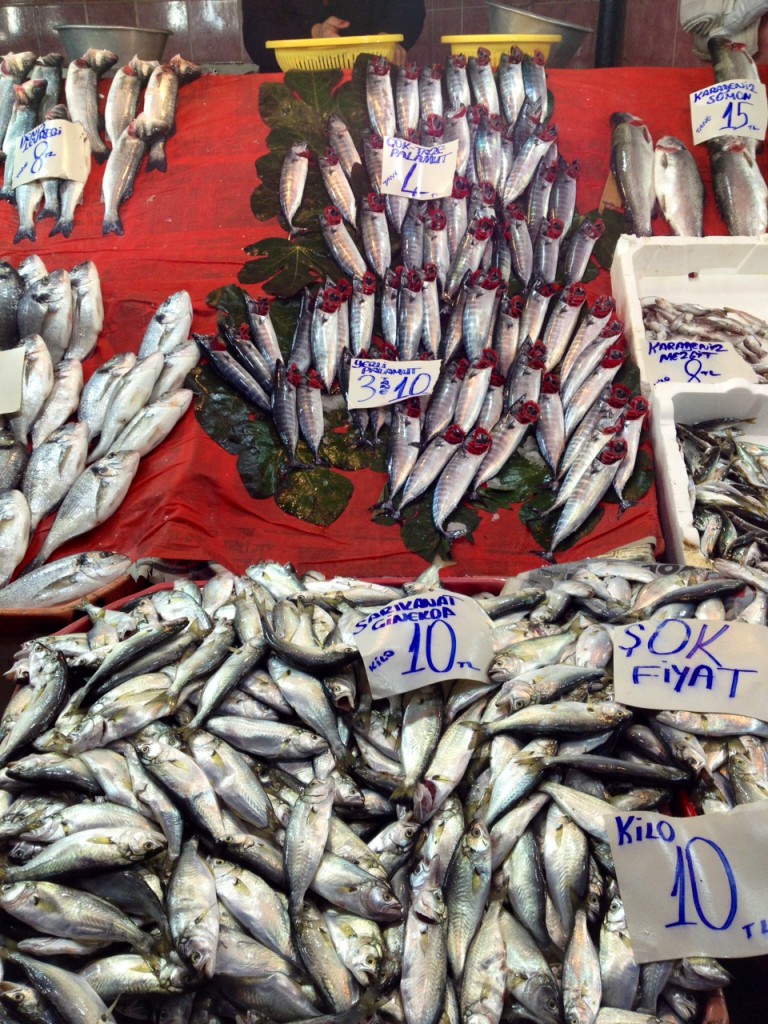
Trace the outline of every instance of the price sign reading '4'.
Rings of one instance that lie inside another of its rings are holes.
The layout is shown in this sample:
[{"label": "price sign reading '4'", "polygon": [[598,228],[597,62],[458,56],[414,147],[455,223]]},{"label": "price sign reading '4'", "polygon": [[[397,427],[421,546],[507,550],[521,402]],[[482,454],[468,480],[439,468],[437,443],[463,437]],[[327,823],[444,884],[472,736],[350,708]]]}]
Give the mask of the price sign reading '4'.
[{"label": "price sign reading '4'", "polygon": [[759,140],[764,139],[768,122],[768,104],[766,100],[766,88],[764,84],[748,80],[730,80],[714,84],[690,94],[690,105],[693,139],[695,144],[701,143],[718,136],[734,136]]},{"label": "price sign reading '4'", "polygon": [[456,679],[469,679],[488,682],[488,671],[493,655],[490,621],[474,600],[462,595],[439,590],[399,599],[372,613],[356,625],[354,637],[364,662],[373,698],[380,698],[417,689],[433,683]]},{"label": "price sign reading '4'", "polygon": [[764,802],[739,806],[732,810],[691,818],[675,818],[653,813],[622,813],[605,817],[634,954],[638,963],[696,955],[724,957],[745,957],[768,954],[768,893],[765,886],[765,866],[768,849],[768,805]]},{"label": "price sign reading '4'", "polygon": [[349,409],[380,407],[432,394],[442,364],[440,360],[394,361],[356,358],[351,361],[348,405]]},{"label": "price sign reading '4'", "polygon": [[458,141],[427,147],[399,138],[385,137],[382,173],[382,193],[403,196],[416,200],[423,201],[451,195],[457,160]]}]

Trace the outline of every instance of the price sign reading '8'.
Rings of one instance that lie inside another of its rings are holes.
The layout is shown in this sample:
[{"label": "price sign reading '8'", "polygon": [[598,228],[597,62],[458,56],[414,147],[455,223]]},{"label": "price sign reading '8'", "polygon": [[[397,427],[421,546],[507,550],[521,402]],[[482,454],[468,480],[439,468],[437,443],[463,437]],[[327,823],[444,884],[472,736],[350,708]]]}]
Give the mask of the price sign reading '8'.
[{"label": "price sign reading '8'", "polygon": [[380,698],[417,689],[435,683],[457,679],[468,679],[487,682],[489,666],[493,657],[491,622],[475,601],[466,596],[439,590],[431,590],[424,594],[404,597],[373,612],[356,625],[354,637],[364,663],[373,698]]},{"label": "price sign reading '8'", "polygon": [[739,806],[731,810],[694,818],[675,818],[653,813],[620,813],[605,818],[635,958],[640,963],[694,955],[745,957],[768,954],[768,893],[765,886],[765,865],[768,852],[768,804],[761,802]]}]

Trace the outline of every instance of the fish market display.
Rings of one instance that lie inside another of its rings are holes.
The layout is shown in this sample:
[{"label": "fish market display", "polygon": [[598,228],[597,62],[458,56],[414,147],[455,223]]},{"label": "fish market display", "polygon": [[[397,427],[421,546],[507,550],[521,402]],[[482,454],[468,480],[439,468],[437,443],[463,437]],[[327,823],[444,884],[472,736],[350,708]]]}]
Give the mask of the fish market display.
[{"label": "fish market display", "polygon": [[[272,418],[291,472],[322,465],[326,415],[336,388],[348,397],[352,359],[369,359],[372,367],[422,358],[441,359],[443,368],[430,397],[350,413],[350,431],[362,448],[387,444],[387,487],[375,515],[401,521],[418,514],[413,503],[431,498],[434,530],[449,542],[465,534],[461,506],[466,500],[482,504],[517,451],[548,469],[554,536],[544,555],[573,538],[605,496],[621,465],[631,477],[637,449],[624,434],[633,391],[624,384],[625,345],[611,298],[600,295],[590,307],[582,280],[605,227],[600,219],[575,218],[578,165],[559,154],[557,125],[546,121],[545,61],[541,54],[525,55],[515,46],[494,75],[487,50],[465,64],[454,60],[446,77],[441,66],[400,68],[393,84],[393,70],[383,57],[367,63],[366,110],[371,132],[357,140],[337,113],[327,120],[326,151],[313,153],[305,138],[294,141],[283,160],[278,202],[291,236],[311,230],[300,219],[310,160],[315,158],[329,202],[319,218],[320,233],[339,273],[306,292],[292,338],[279,337],[270,315],[270,300],[244,295],[245,323],[228,307],[217,336],[198,338],[213,369],[251,405]],[[447,124],[462,144],[452,195],[428,202],[380,193],[382,132],[425,144],[442,136]]]},{"label": "fish market display", "polygon": [[[125,560],[103,552],[84,556],[85,561],[59,566],[56,572],[40,578],[40,582],[17,580],[7,597],[4,588],[25,557],[29,545],[39,526],[53,513],[41,548],[24,571],[37,569],[63,544],[103,523],[118,510],[138,470],[140,461],[166,438],[190,406],[193,392],[183,387],[186,375],[199,361],[199,348],[189,337],[193,315],[187,292],[176,293],[163,303],[148,324],[138,352],[117,355],[86,373],[83,364],[93,356],[103,324],[104,313],[98,270],[91,261],[73,269],[48,272],[36,256],[17,270],[3,263],[8,303],[15,304],[16,330],[9,322],[5,338],[25,350],[21,409],[8,417],[0,438],[0,606],[12,607],[15,599],[38,603],[38,590],[50,595],[77,593],[79,586],[108,574]],[[20,270],[31,271],[26,287]]]},{"label": "fish market display", "polygon": [[[653,235],[652,219],[656,203],[674,235],[692,237],[701,236],[705,189],[696,161],[684,142],[675,136],[665,135],[658,139],[654,148],[650,133],[642,118],[631,113],[617,112],[611,118],[612,129],[610,163],[626,215],[636,236]],[[756,159],[757,143],[756,139],[730,134],[717,136],[706,141],[710,162],[715,203],[730,236],[758,236],[768,231],[768,186]],[[708,41],[716,82],[739,80],[761,84],[758,71],[745,43],[734,43],[723,36],[711,36]]]},{"label": "fish market display", "polygon": [[702,553],[709,559],[730,560],[738,565],[751,566],[764,573],[768,559],[766,553],[768,508],[764,499],[767,485],[768,447],[742,437],[749,425],[735,420],[714,421],[696,424],[676,424],[677,441],[688,472],[689,497],[696,527],[700,536]]},{"label": "fish market display", "polygon": [[[118,57],[109,50],[92,48],[69,65],[63,89],[65,104],[61,104],[63,55],[51,54],[35,59],[34,53],[6,54],[0,66],[0,147],[5,156],[3,185],[0,196],[18,206],[19,228],[13,242],[36,239],[36,222],[48,217],[55,219],[50,234],[71,235],[76,208],[82,201],[85,182],[49,178],[14,187],[12,183],[18,143],[22,135],[51,118],[68,120],[81,124],[89,140],[92,154],[99,163],[106,161],[102,190],[105,209],[103,233],[124,233],[117,209],[132,194],[140,166],[149,151],[148,169],[166,170],[165,141],[174,131],[179,86],[200,77],[201,68],[177,54],[165,65],[135,57],[115,73],[102,115],[99,110],[99,79],[116,64]],[[138,109],[145,86],[143,110]]]},{"label": "fish market display", "polygon": [[728,343],[750,366],[762,383],[768,381],[768,323],[753,314],[727,307],[709,308],[690,303],[675,304],[661,297],[648,296],[641,300],[644,328],[649,341],[688,344],[693,339],[703,339],[710,342]]},{"label": "fish market display", "polygon": [[89,604],[83,631],[36,639],[19,650],[11,675],[20,684],[0,722],[3,1005],[35,1005],[38,1020],[406,1021],[530,1021],[548,1024],[701,1021],[709,993],[730,981],[728,972],[709,956],[636,965],[603,820],[607,812],[663,806],[685,793],[702,814],[765,798],[764,740],[743,734],[744,720],[725,715],[710,723],[626,707],[614,701],[609,624],[694,614],[716,602],[725,618],[765,622],[763,594],[718,573],[689,568],[662,574],[634,562],[595,560],[509,580],[500,594],[474,597],[489,619],[494,652],[486,684],[453,679],[391,698],[372,701],[353,639],[356,623],[391,600],[427,601],[440,580],[434,567],[404,587],[393,588],[261,562],[239,577],[224,571],[201,587],[185,579],[109,612]]}]

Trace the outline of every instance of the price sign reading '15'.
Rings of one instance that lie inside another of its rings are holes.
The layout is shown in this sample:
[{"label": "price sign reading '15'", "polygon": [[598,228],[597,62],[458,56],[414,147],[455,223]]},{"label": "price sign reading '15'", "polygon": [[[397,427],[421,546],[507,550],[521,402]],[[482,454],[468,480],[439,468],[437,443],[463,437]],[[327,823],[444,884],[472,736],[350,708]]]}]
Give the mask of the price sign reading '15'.
[{"label": "price sign reading '15'", "polygon": [[766,89],[764,83],[747,80],[729,80],[711,85],[690,94],[690,108],[694,143],[698,144],[718,136],[733,136],[761,140],[765,137],[768,124],[768,104],[766,100]]},{"label": "price sign reading '15'", "polygon": [[439,590],[431,590],[426,593],[399,599],[372,613],[356,625],[354,638],[364,663],[373,698],[380,698],[417,689],[433,683],[460,678],[488,682],[487,674],[493,655],[490,621],[474,600],[466,596]]},{"label": "price sign reading '15'", "polygon": [[636,962],[641,963],[693,955],[745,957],[768,954],[768,892],[765,886],[765,865],[768,848],[768,804],[761,802],[737,807],[732,810],[691,818],[674,818],[654,813],[624,813],[606,816],[606,823]]},{"label": "price sign reading '15'", "polygon": [[710,713],[730,713],[768,720],[768,666],[763,652],[768,651],[768,627],[737,622],[705,621],[692,619],[661,618],[616,628],[613,637],[615,694],[617,700],[635,707]]},{"label": "price sign reading '15'", "polygon": [[348,398],[349,409],[380,407],[429,395],[433,390],[442,365],[440,360],[394,361],[356,358],[351,361]]},{"label": "price sign reading '15'", "polygon": [[421,146],[400,138],[385,137],[382,173],[382,193],[403,196],[416,200],[423,201],[451,195],[457,160],[458,140],[430,147]]}]

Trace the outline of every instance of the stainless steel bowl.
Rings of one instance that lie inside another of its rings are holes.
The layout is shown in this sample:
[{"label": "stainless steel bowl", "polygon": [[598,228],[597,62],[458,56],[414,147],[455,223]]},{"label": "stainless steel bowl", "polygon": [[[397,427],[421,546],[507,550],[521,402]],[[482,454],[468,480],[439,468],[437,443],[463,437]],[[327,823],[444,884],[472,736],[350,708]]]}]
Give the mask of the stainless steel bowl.
[{"label": "stainless steel bowl", "polygon": [[157,60],[161,62],[168,38],[174,33],[167,30],[145,29],[107,25],[56,25],[54,27],[61,40],[64,51],[69,61],[79,58],[90,48],[107,49],[117,54],[119,59],[114,71],[123,66],[135,55],[144,60]]},{"label": "stainless steel bowl", "polygon": [[561,42],[553,45],[546,64],[550,67],[566,67],[570,62],[585,39],[593,32],[592,28],[537,15],[491,0],[486,0],[489,14],[489,26],[491,34],[530,34],[555,33],[562,36]]}]

